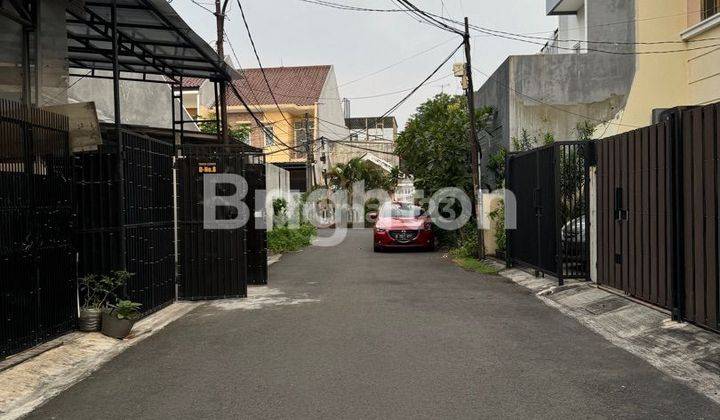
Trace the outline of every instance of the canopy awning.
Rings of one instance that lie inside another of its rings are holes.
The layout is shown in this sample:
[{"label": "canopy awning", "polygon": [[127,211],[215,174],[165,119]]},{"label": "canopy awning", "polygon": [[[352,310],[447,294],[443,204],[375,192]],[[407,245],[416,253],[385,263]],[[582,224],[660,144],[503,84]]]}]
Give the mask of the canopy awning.
[{"label": "canopy awning", "polygon": [[[165,0],[115,0],[117,4],[117,26],[119,47],[118,62],[120,72],[140,74],[144,78],[148,75],[161,75],[178,84],[181,77],[190,77],[208,79],[216,81],[230,81],[237,76],[236,72],[219,57],[212,47],[192,30]],[[111,10],[113,0],[87,0],[81,12],[70,7],[67,12],[68,56],[70,68],[113,71],[112,25]]]}]

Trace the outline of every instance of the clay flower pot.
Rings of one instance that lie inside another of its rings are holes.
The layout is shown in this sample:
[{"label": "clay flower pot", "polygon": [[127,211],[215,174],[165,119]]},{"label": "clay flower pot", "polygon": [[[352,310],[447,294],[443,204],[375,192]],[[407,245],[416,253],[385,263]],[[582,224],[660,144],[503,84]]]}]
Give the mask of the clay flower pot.
[{"label": "clay flower pot", "polygon": [[122,339],[128,336],[136,320],[128,319],[119,319],[114,313],[107,311],[102,311],[102,333],[107,336],[119,339]]}]

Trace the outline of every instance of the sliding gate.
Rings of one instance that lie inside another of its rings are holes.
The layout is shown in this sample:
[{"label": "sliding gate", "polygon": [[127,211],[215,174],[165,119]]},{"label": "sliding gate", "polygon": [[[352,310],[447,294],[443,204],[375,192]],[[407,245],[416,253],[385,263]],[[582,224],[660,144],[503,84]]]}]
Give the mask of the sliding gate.
[{"label": "sliding gate", "polygon": [[720,155],[720,103],[708,106],[669,110],[660,123],[605,139],[598,143],[597,203],[598,209],[598,283],[624,292],[634,297],[672,311],[675,318],[686,320],[711,329],[720,330],[720,288],[719,273],[720,214],[718,210],[720,178],[718,167]]},{"label": "sliding gate", "polygon": [[574,278],[589,279],[589,168],[592,156],[593,142],[559,142],[525,152],[509,154],[506,164],[506,188],[515,196],[517,207],[516,217],[517,227],[507,231],[508,265],[517,264],[527,266],[541,272],[557,277],[561,285],[565,279]]}]

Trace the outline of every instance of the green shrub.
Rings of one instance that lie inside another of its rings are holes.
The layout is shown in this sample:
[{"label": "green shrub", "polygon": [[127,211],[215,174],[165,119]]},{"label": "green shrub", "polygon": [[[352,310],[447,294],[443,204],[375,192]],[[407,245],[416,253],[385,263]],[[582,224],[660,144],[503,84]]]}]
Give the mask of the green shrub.
[{"label": "green shrub", "polygon": [[279,253],[297,251],[304,247],[309,246],[313,238],[316,234],[316,228],[309,224],[303,224],[296,228],[285,226],[277,227],[272,230],[267,232],[268,242],[268,249],[274,253]]},{"label": "green shrub", "polygon": [[287,226],[288,222],[288,215],[287,213],[288,205],[287,201],[283,198],[277,198],[272,201],[273,209],[273,216],[274,214],[273,224],[277,226]]},{"label": "green shrub", "polygon": [[455,257],[462,258],[476,258],[478,254],[478,237],[476,225],[473,221],[470,221],[458,231],[460,233],[455,236],[456,240],[450,251],[450,254]]},{"label": "green shrub", "polygon": [[505,252],[506,248],[506,241],[505,218],[505,212],[504,203],[500,203],[499,207],[498,207],[488,215],[492,221],[495,232],[494,235],[497,248],[497,251],[501,252]]}]

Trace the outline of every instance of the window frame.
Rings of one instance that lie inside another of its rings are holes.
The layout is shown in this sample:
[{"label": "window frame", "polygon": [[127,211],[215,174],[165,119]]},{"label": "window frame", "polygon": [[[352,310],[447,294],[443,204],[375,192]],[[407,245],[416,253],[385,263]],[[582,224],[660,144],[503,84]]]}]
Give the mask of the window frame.
[{"label": "window frame", "polygon": [[265,147],[270,147],[275,145],[275,139],[274,126],[272,125],[266,125],[264,129],[263,130]]},{"label": "window frame", "polygon": [[702,15],[701,17],[703,21],[708,19],[714,16],[720,12],[720,0],[703,0],[702,5],[702,12],[701,10]]}]

